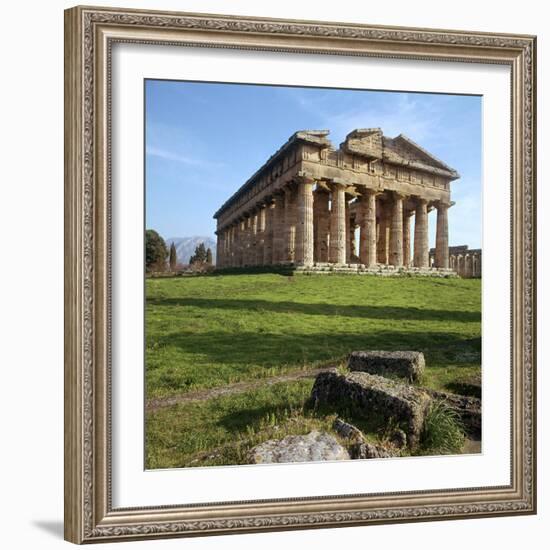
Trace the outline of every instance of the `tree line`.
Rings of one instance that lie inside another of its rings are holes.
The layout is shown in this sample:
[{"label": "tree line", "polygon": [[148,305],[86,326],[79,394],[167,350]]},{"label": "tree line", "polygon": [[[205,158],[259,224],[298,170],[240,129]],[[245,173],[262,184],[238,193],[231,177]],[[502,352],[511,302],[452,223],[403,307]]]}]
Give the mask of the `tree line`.
[{"label": "tree line", "polygon": [[196,246],[194,254],[191,257],[188,265],[178,263],[175,244],[171,243],[169,250],[163,238],[155,231],[155,230],[147,229],[145,235],[145,263],[147,272],[163,272],[168,271],[172,272],[183,271],[187,269],[195,271],[207,271],[213,267],[212,249],[206,247],[203,242]]}]

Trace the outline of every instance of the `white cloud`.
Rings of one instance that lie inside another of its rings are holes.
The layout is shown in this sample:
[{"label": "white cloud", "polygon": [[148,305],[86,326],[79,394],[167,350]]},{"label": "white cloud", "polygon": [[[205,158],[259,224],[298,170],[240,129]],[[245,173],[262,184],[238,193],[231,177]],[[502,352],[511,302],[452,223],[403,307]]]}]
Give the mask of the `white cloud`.
[{"label": "white cloud", "polygon": [[152,146],[147,146],[146,154],[150,156],[154,156],[163,159],[178,162],[194,166],[199,166],[203,164],[199,159],[194,159],[177,153]]},{"label": "white cloud", "polygon": [[312,96],[304,95],[294,89],[290,95],[302,109],[308,113],[319,117],[320,121],[319,127],[330,129],[332,138],[335,145],[342,141],[349,132],[357,128],[380,127],[387,136],[394,137],[402,133],[419,142],[424,142],[442,138],[441,117],[441,110],[431,102],[420,101],[414,94],[402,93],[393,95],[388,92],[387,101],[382,102],[378,99],[373,101],[366,95],[365,100],[351,108],[338,109],[334,102],[334,97],[329,94],[318,96],[312,100]]},{"label": "white cloud", "polygon": [[[147,127],[147,134],[146,155],[156,157],[165,160],[179,163],[194,167],[207,168],[218,168],[226,166],[225,163],[213,161],[209,158],[205,159],[202,152],[206,148],[195,138],[190,138],[181,128],[164,124],[149,124]],[[177,143],[177,147],[173,146]]]},{"label": "white cloud", "polygon": [[432,139],[439,131],[439,116],[436,108],[420,104],[408,94],[398,95],[397,101],[389,102],[382,107],[378,104],[374,106],[365,105],[361,107],[329,117],[326,123],[336,135],[344,137],[350,131],[356,128],[367,127],[380,127],[387,136],[394,137],[402,133],[419,142],[425,142],[428,138]]}]

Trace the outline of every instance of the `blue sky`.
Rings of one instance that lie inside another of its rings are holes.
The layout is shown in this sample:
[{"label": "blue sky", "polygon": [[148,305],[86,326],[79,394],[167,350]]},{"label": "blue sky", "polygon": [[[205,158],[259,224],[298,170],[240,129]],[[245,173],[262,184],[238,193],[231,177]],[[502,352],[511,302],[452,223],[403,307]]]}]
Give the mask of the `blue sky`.
[{"label": "blue sky", "polygon": [[[449,211],[450,245],[468,244],[472,248],[481,247],[481,97],[473,96],[266,86],[146,80],[146,227],[155,229],[165,238],[197,235],[214,236],[215,222],[212,216],[222,203],[268,159],[295,131],[303,129],[328,129],[335,147],[355,128],[380,127],[390,138],[403,133],[458,171],[462,177],[452,184],[452,199],[457,203]],[[430,247],[435,243],[435,211],[430,216]]]}]

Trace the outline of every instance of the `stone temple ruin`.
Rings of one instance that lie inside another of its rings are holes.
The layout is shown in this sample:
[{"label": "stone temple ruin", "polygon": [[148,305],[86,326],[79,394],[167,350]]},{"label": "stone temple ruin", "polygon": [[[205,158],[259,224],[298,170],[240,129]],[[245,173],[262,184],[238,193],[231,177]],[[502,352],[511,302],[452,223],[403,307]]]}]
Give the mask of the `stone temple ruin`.
[{"label": "stone temple ruin", "polygon": [[[444,276],[454,274],[449,263],[448,208],[452,206],[450,185],[460,176],[455,170],[403,135],[392,138],[385,137],[379,128],[353,130],[336,149],[328,138],[329,131],[298,131],[232,196],[221,206],[214,216],[217,221],[217,268],[284,265],[312,271],[338,268],[338,271],[391,273],[407,271]],[[434,207],[437,211],[436,244],[433,265],[430,261],[428,238],[428,214]],[[412,244],[410,226],[412,215],[415,220]]]},{"label": "stone temple ruin", "polygon": [[[461,245],[459,246],[453,246],[449,247],[449,267],[454,271],[462,278],[479,278],[482,274],[482,269],[481,265],[482,261],[482,249],[469,249],[468,245]],[[430,249],[430,265],[433,265],[435,261],[435,249]]]}]

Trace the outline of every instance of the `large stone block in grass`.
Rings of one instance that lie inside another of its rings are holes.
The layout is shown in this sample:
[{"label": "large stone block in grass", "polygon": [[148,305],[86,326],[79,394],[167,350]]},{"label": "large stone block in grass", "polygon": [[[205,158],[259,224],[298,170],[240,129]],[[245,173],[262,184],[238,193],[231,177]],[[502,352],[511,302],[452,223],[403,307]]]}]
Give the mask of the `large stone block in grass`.
[{"label": "large stone block in grass", "polygon": [[363,372],[350,372],[343,375],[335,370],[320,373],[316,378],[311,394],[313,405],[338,409],[350,409],[353,413],[366,419],[370,418],[387,422],[393,419],[406,434],[409,447],[413,448],[418,445],[425,418],[431,399],[427,393],[415,387],[400,383],[388,378]]},{"label": "large stone block in grass", "polygon": [[335,437],[325,432],[320,432],[315,430],[306,435],[300,435],[288,436],[279,440],[269,440],[257,446],[250,450],[249,455],[250,462],[255,464],[266,463],[289,463],[319,461],[349,460],[350,456],[348,452],[338,441]]},{"label": "large stone block in grass", "polygon": [[423,353],[415,351],[353,351],[348,358],[348,368],[352,371],[360,371],[383,376],[394,376],[406,379],[410,382],[415,382],[420,379],[424,371],[425,365],[425,361]]}]

